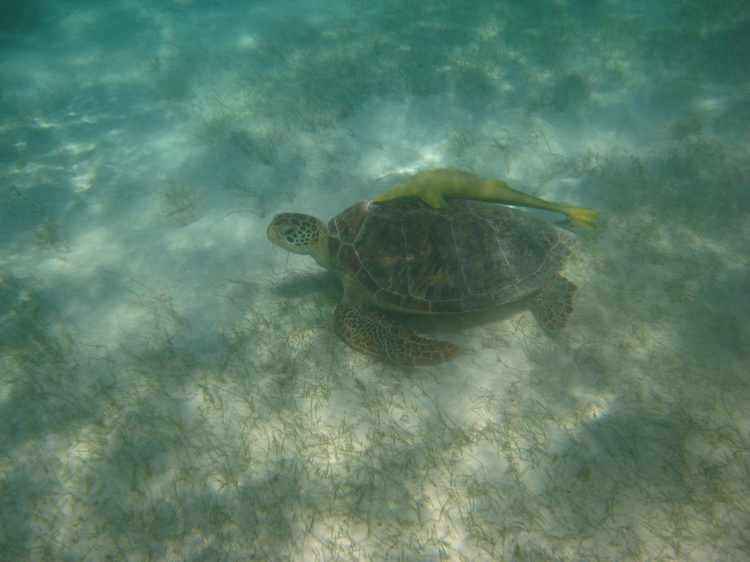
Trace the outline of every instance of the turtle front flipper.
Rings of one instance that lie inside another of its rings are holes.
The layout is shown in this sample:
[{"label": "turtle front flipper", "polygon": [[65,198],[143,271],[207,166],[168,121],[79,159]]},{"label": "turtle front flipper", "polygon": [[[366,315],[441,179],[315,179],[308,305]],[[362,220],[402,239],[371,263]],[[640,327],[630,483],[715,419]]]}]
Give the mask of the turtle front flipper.
[{"label": "turtle front flipper", "polygon": [[531,307],[535,315],[544,328],[551,331],[556,331],[564,328],[570,315],[573,311],[572,298],[577,288],[574,284],[560,275],[556,275],[547,281],[531,300]]},{"label": "turtle front flipper", "polygon": [[433,365],[448,361],[456,355],[458,347],[448,342],[434,340],[418,334],[411,329],[388,318],[369,306],[340,303],[334,311],[334,324],[337,332],[346,343],[356,350],[396,364],[405,365]]}]

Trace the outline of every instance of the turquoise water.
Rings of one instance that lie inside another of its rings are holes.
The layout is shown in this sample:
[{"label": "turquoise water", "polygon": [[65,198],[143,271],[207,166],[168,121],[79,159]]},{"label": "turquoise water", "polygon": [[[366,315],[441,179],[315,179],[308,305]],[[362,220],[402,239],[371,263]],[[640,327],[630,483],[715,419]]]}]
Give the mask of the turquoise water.
[{"label": "turquoise water", "polygon": [[[750,538],[750,253],[750,9],[745,2],[428,2],[357,0],[346,2],[11,2],[0,8],[0,550],[6,560],[745,560]],[[347,348],[334,334],[330,315],[342,296],[339,282],[309,259],[272,247],[264,231],[276,211],[302,211],[327,220],[348,205],[373,196],[409,174],[438,166],[466,169],[556,202],[599,209],[598,228],[584,229],[563,273],[579,286],[569,326],[554,337],[543,332],[524,305],[458,318],[415,320],[412,326],[460,345],[458,358],[434,368],[404,368],[382,364]]]}]

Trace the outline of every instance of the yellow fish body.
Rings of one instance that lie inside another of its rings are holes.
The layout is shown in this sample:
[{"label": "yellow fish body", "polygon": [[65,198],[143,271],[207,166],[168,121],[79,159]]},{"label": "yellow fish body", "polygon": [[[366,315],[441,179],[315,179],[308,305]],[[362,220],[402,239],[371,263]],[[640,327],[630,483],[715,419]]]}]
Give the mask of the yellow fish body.
[{"label": "yellow fish body", "polygon": [[593,227],[595,218],[600,214],[594,210],[578,207],[562,206],[511,188],[506,182],[495,179],[486,179],[465,171],[453,169],[436,168],[416,174],[398,183],[372,199],[375,203],[383,203],[405,198],[413,199],[418,198],[434,208],[445,208],[449,205],[446,200],[451,198],[480,200],[548,210],[564,213],[573,220],[586,226]]}]

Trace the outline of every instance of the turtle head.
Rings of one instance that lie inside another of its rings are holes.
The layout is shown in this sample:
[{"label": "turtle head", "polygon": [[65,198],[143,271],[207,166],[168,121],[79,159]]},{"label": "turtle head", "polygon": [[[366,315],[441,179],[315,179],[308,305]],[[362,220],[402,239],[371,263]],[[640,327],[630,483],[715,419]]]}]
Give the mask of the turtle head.
[{"label": "turtle head", "polygon": [[293,253],[313,256],[322,266],[329,267],[329,259],[327,246],[328,234],[328,229],[325,224],[313,216],[297,213],[281,213],[274,216],[267,229],[267,236],[272,242]]}]

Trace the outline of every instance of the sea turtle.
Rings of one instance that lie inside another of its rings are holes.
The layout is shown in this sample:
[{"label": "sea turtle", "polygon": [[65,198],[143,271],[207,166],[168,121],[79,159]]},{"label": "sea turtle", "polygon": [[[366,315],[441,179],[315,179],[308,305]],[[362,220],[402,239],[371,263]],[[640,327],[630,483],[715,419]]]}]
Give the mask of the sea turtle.
[{"label": "sea turtle", "polygon": [[416,174],[405,179],[373,198],[374,202],[384,203],[404,199],[420,199],[434,208],[448,208],[446,199],[456,198],[488,201],[542,209],[564,213],[573,220],[588,227],[594,227],[594,220],[600,213],[590,209],[561,205],[515,190],[502,180],[481,177],[475,174],[461,170],[453,169],[436,168]]},{"label": "sea turtle", "polygon": [[360,202],[339,213],[326,225],[315,217],[294,212],[275,215],[267,230],[267,235],[272,242],[294,253],[311,255],[319,264],[334,271],[344,284],[344,296],[334,313],[335,328],[344,341],[356,350],[402,365],[428,365],[441,363],[454,357],[459,349],[451,343],[435,340],[420,334],[380,312],[394,311],[434,314],[462,313],[486,309],[527,297],[540,323],[550,331],[563,328],[571,311],[575,285],[557,274],[562,262],[578,238],[574,233],[538,219],[522,211],[491,203],[455,199],[447,209],[434,209],[418,199],[394,205]]}]

